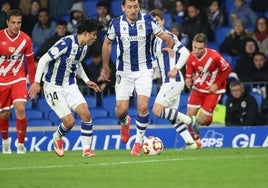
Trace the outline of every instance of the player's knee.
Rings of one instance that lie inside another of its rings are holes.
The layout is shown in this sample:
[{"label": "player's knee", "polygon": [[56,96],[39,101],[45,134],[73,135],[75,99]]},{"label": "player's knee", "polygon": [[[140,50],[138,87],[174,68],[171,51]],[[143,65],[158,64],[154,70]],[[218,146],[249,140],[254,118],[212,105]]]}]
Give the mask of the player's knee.
[{"label": "player's knee", "polygon": [[205,118],[198,118],[198,124],[202,126],[209,126],[212,122],[212,118],[213,117],[209,116]]},{"label": "player's knee", "polygon": [[0,113],[0,118],[4,120],[8,120],[10,117],[10,111],[4,111]]}]

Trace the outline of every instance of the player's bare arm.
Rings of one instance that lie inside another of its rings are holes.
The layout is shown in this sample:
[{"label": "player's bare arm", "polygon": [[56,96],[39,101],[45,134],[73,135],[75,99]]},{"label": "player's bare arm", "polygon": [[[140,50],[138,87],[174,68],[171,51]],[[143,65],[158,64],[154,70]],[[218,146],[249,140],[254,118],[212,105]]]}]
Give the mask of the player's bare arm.
[{"label": "player's bare arm", "polygon": [[168,76],[172,78],[173,78],[178,74],[179,68],[178,70],[175,66],[173,69],[168,72]]},{"label": "player's bare arm", "polygon": [[29,89],[28,94],[31,100],[35,98],[36,94],[40,92],[40,84],[38,82],[34,82]]},{"label": "player's bare arm", "polygon": [[110,81],[110,72],[109,63],[110,57],[112,46],[112,41],[107,38],[106,38],[103,43],[102,52],[103,61],[103,65],[102,74],[104,78],[106,81]]},{"label": "player's bare arm", "polygon": [[212,93],[216,93],[216,92],[218,89],[218,85],[216,84],[214,84],[208,87],[208,91]]},{"label": "player's bare arm", "polygon": [[94,82],[89,80],[90,81],[86,82],[87,86],[91,88],[96,92],[101,92],[101,90],[98,85]]}]

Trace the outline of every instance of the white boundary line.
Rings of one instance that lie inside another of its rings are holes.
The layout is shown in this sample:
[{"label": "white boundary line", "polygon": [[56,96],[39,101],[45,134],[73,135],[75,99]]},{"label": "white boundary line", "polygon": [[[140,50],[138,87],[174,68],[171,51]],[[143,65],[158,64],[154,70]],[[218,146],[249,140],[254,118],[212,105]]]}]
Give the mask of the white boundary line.
[{"label": "white boundary line", "polygon": [[182,158],[164,159],[154,159],[150,160],[134,161],[128,161],[116,162],[112,162],[92,164],[84,164],[76,165],[78,164],[70,165],[52,165],[42,166],[22,167],[12,167],[0,168],[0,171],[7,171],[22,170],[37,169],[41,169],[60,168],[64,168],[79,167],[83,167],[102,166],[128,165],[135,164],[150,163],[161,162],[180,161],[187,161],[202,160],[206,160],[211,159],[209,160],[228,159],[232,159],[251,158],[261,158],[268,157],[265,155],[251,155],[247,156],[220,156],[216,157],[212,156],[211,158],[193,157]]}]

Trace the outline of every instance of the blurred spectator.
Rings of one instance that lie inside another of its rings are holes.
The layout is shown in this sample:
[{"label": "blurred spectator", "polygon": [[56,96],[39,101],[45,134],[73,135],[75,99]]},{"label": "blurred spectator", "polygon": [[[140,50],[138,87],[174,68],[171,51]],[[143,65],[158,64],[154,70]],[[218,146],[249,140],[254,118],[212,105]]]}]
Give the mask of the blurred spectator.
[{"label": "blurred spectator", "polygon": [[226,126],[248,126],[255,125],[259,124],[258,119],[259,110],[258,105],[254,97],[252,96],[246,91],[243,83],[239,81],[235,80],[230,83],[230,87],[231,95],[227,98],[226,105],[226,111],[225,122]]},{"label": "blurred spectator", "polygon": [[253,61],[253,57],[254,53],[258,52],[258,46],[255,40],[251,38],[247,38],[245,41],[244,46],[244,53],[242,53],[241,57],[237,60],[236,67],[235,65],[234,71],[238,76],[239,80],[243,82],[248,82],[253,81],[253,79],[251,73],[254,65]]},{"label": "blurred spectator", "polygon": [[3,1],[1,5],[0,20],[0,29],[3,29],[7,27],[6,22],[6,15],[8,11],[12,8],[12,4],[8,1]]},{"label": "blurred spectator", "polygon": [[[182,25],[182,33],[186,34],[189,38],[189,42],[187,46],[187,48],[191,50],[192,42],[194,36],[198,33],[203,33],[209,36],[209,25],[208,20],[206,15],[202,13],[201,12],[198,6],[194,4],[190,4],[187,8],[187,17],[185,17],[185,18]],[[207,37],[210,39],[211,39],[211,37]]]},{"label": "blurred spectator", "polygon": [[223,25],[224,21],[224,15],[221,9],[220,10],[219,0],[211,0],[210,4],[209,5],[208,10],[206,11],[208,18],[209,23],[211,31],[213,31],[219,27],[221,27]]},{"label": "blurred spectator", "polygon": [[255,28],[252,35],[253,39],[255,39],[258,44],[259,48],[260,51],[264,53],[268,58],[268,22],[267,18],[260,16],[256,21]]},{"label": "blurred spectator", "polygon": [[54,19],[58,19],[69,14],[69,11],[74,3],[79,1],[77,0],[48,0],[48,5],[49,13],[50,17]]},{"label": "blurred spectator", "polygon": [[112,17],[109,13],[109,9],[108,5],[105,1],[101,1],[99,2],[98,2],[96,6],[97,10],[97,18],[100,22],[101,23],[103,24],[103,30],[107,31],[109,24],[112,18]]},{"label": "blurred spectator", "polygon": [[250,33],[245,29],[241,21],[240,20],[236,20],[233,24],[233,28],[230,31],[227,36],[221,44],[220,43],[219,49],[220,53],[225,53],[232,56],[238,56],[242,55],[245,50],[245,41],[249,36],[250,38]]},{"label": "blurred spectator", "polygon": [[31,3],[30,10],[28,14],[26,15],[25,13],[23,16],[23,22],[21,30],[23,31],[31,37],[33,28],[34,26],[38,21],[38,13],[41,7],[41,5],[40,0],[32,0]]},{"label": "blurred spectator", "polygon": [[264,14],[264,12],[268,10],[268,1],[266,0],[250,0],[250,6],[252,9],[254,11],[258,13],[260,13]]},{"label": "blurred spectator", "polygon": [[116,65],[112,62],[111,61],[109,65],[111,71],[110,82],[107,82],[104,78],[102,74],[103,73],[102,68],[103,65],[102,60],[102,41],[98,40],[91,46],[90,56],[92,61],[88,64],[84,63],[82,64],[85,71],[89,79],[94,82],[98,84],[98,85],[102,91],[101,93],[99,92],[95,92],[94,90],[90,90],[89,94],[97,97],[97,105],[100,106],[102,97],[107,95],[110,94],[114,94],[115,76]]},{"label": "blurred spectator", "polygon": [[[24,15],[28,15],[31,11],[32,1],[35,1],[33,0],[20,0],[19,3],[19,7],[22,11]],[[48,8],[48,0],[39,0],[40,5],[41,3],[41,8]]]},{"label": "blurred spectator", "polygon": [[247,28],[250,27],[254,27],[257,17],[256,13],[255,13],[245,1],[246,0],[234,0],[235,9],[231,12],[229,19],[230,23],[231,26],[237,19],[240,19],[245,27]]},{"label": "blurred spectator", "polygon": [[172,24],[170,29],[171,33],[172,33],[177,36],[181,43],[185,46],[187,46],[189,41],[189,39],[187,35],[181,32],[181,30],[178,24],[177,23],[173,23],[175,24]]},{"label": "blurred spectator", "polygon": [[39,48],[35,55],[35,62],[38,62],[39,60],[55,43],[56,42],[61,38],[71,33],[67,32],[67,22],[63,20],[59,20],[57,23],[55,31],[56,32],[54,36],[50,38],[47,39]]},{"label": "blurred spectator", "polygon": [[253,57],[254,67],[252,70],[252,73],[253,81],[268,81],[268,64],[267,59],[264,53],[260,52],[256,52]]},{"label": "blurred spectator", "polygon": [[[252,78],[254,82],[268,82],[268,64],[267,59],[264,53],[260,52],[258,52],[254,54],[253,59],[254,66],[251,73]],[[265,98],[267,97],[268,89],[265,84],[253,84],[252,92],[253,91],[259,93]]]},{"label": "blurred spectator", "polygon": [[43,8],[39,10],[38,17],[38,21],[34,26],[32,33],[32,40],[34,45],[40,46],[49,38],[53,36],[54,36],[55,32],[56,24],[55,22],[49,19],[49,14],[47,9],[46,9]]},{"label": "blurred spectator", "polygon": [[67,25],[67,28],[68,32],[72,33],[76,33],[77,22],[82,18],[85,16],[85,11],[83,5],[83,3],[81,2],[76,2],[78,3],[74,3],[71,8],[70,13],[70,19]]},{"label": "blurred spectator", "polygon": [[186,5],[184,0],[176,0],[175,3],[175,8],[176,6],[175,12],[173,16],[173,18],[174,22],[178,23],[178,24],[181,28],[185,15],[186,17]]}]

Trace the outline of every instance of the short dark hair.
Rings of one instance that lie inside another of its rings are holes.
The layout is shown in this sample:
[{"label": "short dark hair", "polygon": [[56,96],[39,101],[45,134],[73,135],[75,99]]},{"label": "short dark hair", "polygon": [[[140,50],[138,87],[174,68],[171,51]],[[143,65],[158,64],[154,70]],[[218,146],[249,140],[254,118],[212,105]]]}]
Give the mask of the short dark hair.
[{"label": "short dark hair", "polygon": [[242,90],[243,89],[245,88],[243,83],[241,81],[237,80],[233,80],[230,84],[229,87],[231,88],[236,86],[240,86]]},{"label": "short dark hair", "polygon": [[98,20],[94,19],[87,18],[83,18],[79,20],[77,24],[77,33],[80,34],[81,34],[86,31],[87,32],[99,31],[100,30],[102,26]]},{"label": "short dark hair", "polygon": [[[122,5],[125,5],[126,1],[127,0],[122,0]],[[141,0],[138,0],[139,3],[141,3]],[[137,1],[135,0],[128,0],[131,1]]]},{"label": "short dark hair", "polygon": [[19,9],[12,9],[7,12],[6,20],[8,20],[9,21],[11,16],[22,17],[23,15],[22,11]]},{"label": "short dark hair", "polygon": [[163,12],[162,11],[158,9],[155,9],[151,11],[150,10],[150,14],[154,17],[158,16],[162,21],[164,19]]},{"label": "short dark hair", "polygon": [[203,33],[198,33],[194,36],[193,41],[200,43],[204,43],[207,44],[207,36]]},{"label": "short dark hair", "polygon": [[108,4],[104,1],[99,1],[96,5],[97,9],[99,7],[104,7],[108,9]]},{"label": "short dark hair", "polygon": [[56,25],[67,25],[67,22],[64,20],[58,20]]}]

